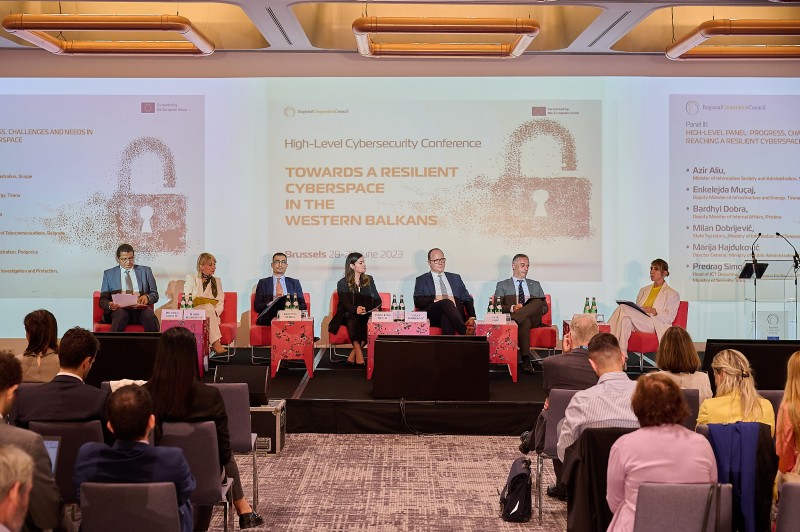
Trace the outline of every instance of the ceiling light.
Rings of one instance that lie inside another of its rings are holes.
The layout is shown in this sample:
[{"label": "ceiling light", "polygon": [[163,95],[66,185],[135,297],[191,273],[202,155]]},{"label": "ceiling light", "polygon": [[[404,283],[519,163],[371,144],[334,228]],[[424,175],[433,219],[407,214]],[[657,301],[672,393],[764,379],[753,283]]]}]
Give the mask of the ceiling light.
[{"label": "ceiling light", "polygon": [[800,20],[738,20],[719,19],[705,22],[666,48],[666,57],[673,60],[714,59],[800,59],[800,46],[788,45],[716,46],[698,46],[708,39],[720,36],[800,36]]}]

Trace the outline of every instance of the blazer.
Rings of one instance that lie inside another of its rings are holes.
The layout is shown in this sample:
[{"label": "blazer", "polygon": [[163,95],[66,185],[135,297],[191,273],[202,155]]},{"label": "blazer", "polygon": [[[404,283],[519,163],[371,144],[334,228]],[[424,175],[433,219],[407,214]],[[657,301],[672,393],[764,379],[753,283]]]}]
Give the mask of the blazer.
[{"label": "blazer", "polygon": [[[495,297],[500,298],[502,308],[503,312],[510,312],[510,307],[518,303],[518,284],[516,280],[509,278],[497,283],[495,291]],[[525,280],[530,296],[535,297],[546,298],[539,282],[526,278]],[[549,311],[545,300],[542,303],[542,314],[545,314]]]},{"label": "blazer", "polygon": [[221,316],[224,309],[224,302],[225,296],[219,277],[212,278],[217,289],[217,296],[214,297],[210,283],[204,291],[203,287],[202,278],[199,274],[187,274],[184,286],[184,294],[187,298],[191,294],[192,298],[203,297],[217,299],[218,303],[214,306],[214,310],[217,316]]},{"label": "blazer", "polygon": [[[112,294],[121,293],[123,289],[121,285],[121,268],[119,265],[104,271],[99,302],[99,306],[106,311],[104,314],[104,321],[110,322],[110,316],[111,312],[109,308]],[[138,264],[133,267],[138,283],[138,287],[139,295],[148,295],[148,303],[152,305],[158,301],[159,297],[156,283],[150,267],[139,265]]]},{"label": "blazer", "polygon": [[[352,291],[347,282],[346,278],[342,277],[337,283],[338,303],[336,312],[329,323],[328,329],[330,333],[336,334],[343,323],[347,314],[356,314],[356,308],[361,304],[357,301],[354,303],[356,292]],[[370,282],[366,288],[361,288],[358,293],[362,297],[370,298],[371,302],[365,302],[368,311],[377,306],[381,305],[381,299],[374,282],[372,276],[365,274],[369,278]]]},{"label": "blazer", "polygon": [[[274,298],[273,281],[273,277],[271,276],[259,280],[255,291],[254,310],[258,313],[262,312]],[[307,310],[307,305],[305,301],[302,288],[299,280],[285,276],[284,279],[288,294],[297,293],[298,303],[300,310]]]},{"label": "blazer", "polygon": [[62,521],[69,521],[70,525],[72,520],[64,519],[64,506],[52,473],[52,465],[47,451],[40,435],[33,432],[0,422],[0,442],[17,446],[31,456],[34,462],[33,477],[33,483],[29,498],[28,512],[23,530],[40,530],[56,528]]},{"label": "blazer", "polygon": [[16,424],[26,429],[31,421],[84,421],[104,418],[104,409],[107,395],[105,391],[86,384],[76,377],[64,375],[57,375],[52,381],[37,386],[32,390],[18,390]]},{"label": "blazer", "polygon": [[118,440],[111,447],[98,443],[86,443],[80,449],[77,456],[74,473],[74,483],[77,500],[80,500],[80,485],[85,482],[114,483],[143,483],[170,482],[175,485],[181,525],[181,532],[191,532],[193,528],[192,511],[189,499],[197,485],[181,449],[170,447],[156,447],[140,442]]},{"label": "blazer", "polygon": [[[671,326],[676,317],[680,302],[680,296],[677,291],[671,288],[668,284],[664,283],[660,291],[653,304],[653,308],[657,310],[657,315],[651,318],[659,340],[660,340],[666,330]],[[653,285],[649,284],[641,288],[636,299],[636,303],[641,306],[646,300]]]},{"label": "blazer", "polygon": [[545,393],[549,396],[551,389],[584,390],[597,384],[598,377],[589,361],[588,349],[577,347],[570,352],[543,358],[544,384]]},{"label": "blazer", "polygon": [[[468,317],[475,318],[474,300],[466,288],[460,275],[448,272],[444,273],[453,292],[453,295],[457,309]],[[425,310],[435,302],[436,290],[433,280],[433,275],[429,272],[416,277],[413,296],[415,307],[420,310]]]}]

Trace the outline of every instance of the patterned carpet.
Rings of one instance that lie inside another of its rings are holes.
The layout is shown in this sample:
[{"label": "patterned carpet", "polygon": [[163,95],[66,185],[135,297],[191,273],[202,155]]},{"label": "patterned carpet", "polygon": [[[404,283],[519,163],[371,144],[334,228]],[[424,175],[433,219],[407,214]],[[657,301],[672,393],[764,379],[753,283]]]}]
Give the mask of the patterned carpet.
[{"label": "patterned carpet", "polygon": [[[506,523],[499,516],[498,491],[504,484],[511,463],[519,454],[516,448],[520,441],[515,437],[315,434],[288,434],[286,446],[279,457],[259,458],[259,511],[267,522],[259,530],[283,531],[288,530],[356,531],[361,530],[410,531],[535,530],[566,530],[566,504],[545,496],[543,522],[540,526],[536,514],[528,524]],[[252,470],[249,458],[238,457],[239,466],[247,497],[251,500]],[[215,510],[211,531],[223,530],[222,510]],[[546,462],[544,485],[553,482],[551,462]],[[239,530],[236,519],[229,530]]]}]

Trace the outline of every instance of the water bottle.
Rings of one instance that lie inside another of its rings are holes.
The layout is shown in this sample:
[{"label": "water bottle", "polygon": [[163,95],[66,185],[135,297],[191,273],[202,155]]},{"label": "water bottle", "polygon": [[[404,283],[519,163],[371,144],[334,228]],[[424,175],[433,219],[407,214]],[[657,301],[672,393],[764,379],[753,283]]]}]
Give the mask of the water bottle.
[{"label": "water bottle", "polygon": [[595,314],[597,314],[597,306],[595,298],[593,296],[591,304],[590,313]]},{"label": "water bottle", "polygon": [[584,306],[583,313],[586,314],[590,313],[591,308],[590,306],[589,297],[586,297]]},{"label": "water bottle", "polygon": [[299,305],[296,292],[295,294],[294,292],[292,295],[292,309],[295,310],[299,310]]},{"label": "water bottle", "polygon": [[193,298],[192,294],[189,294],[188,302],[187,304],[187,308],[194,308],[193,299]]},{"label": "water bottle", "polygon": [[494,307],[494,297],[490,297],[489,304],[488,304],[486,312],[487,314],[491,314],[495,312]]},{"label": "water bottle", "polygon": [[398,307],[396,301],[396,297],[393,293],[390,309],[392,313],[392,320],[394,321],[398,321]]},{"label": "water bottle", "polygon": [[399,305],[399,321],[405,321],[405,306],[403,298],[403,297],[402,293],[400,296]]}]

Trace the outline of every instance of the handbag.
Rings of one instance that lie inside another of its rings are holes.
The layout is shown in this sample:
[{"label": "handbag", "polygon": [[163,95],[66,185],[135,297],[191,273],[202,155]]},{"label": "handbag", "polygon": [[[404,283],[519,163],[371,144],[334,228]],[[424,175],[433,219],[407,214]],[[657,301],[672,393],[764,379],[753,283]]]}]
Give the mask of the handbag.
[{"label": "handbag", "polygon": [[532,478],[530,466],[532,461],[526,457],[519,457],[513,461],[505,486],[500,494],[500,508],[503,521],[520,522],[526,522],[530,520],[532,514],[531,491]]},{"label": "handbag", "polygon": [[711,509],[712,500],[715,500],[715,514],[714,531],[719,530],[721,500],[720,502],[721,493],[720,484],[716,483],[710,485],[706,502],[702,530],[702,532],[710,532],[708,525]]}]

